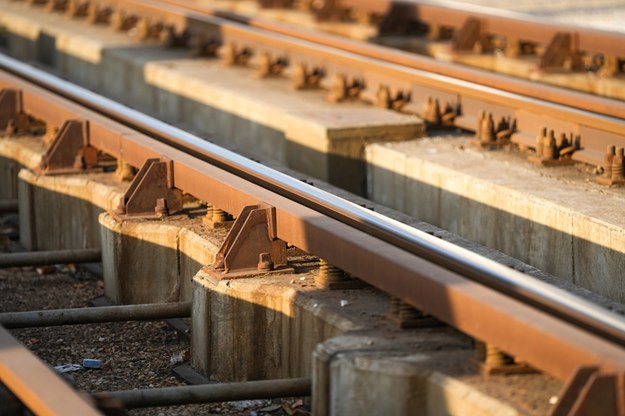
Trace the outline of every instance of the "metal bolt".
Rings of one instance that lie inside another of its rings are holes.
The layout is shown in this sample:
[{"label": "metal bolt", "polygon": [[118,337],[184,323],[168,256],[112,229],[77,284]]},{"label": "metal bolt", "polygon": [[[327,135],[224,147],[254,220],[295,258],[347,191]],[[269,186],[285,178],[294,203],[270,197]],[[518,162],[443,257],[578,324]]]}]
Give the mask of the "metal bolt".
[{"label": "metal bolt", "polygon": [[5,132],[6,136],[9,137],[13,137],[16,132],[17,128],[16,124],[14,119],[10,119],[7,124],[7,126]]},{"label": "metal bolt", "polygon": [[501,367],[509,363],[510,360],[506,356],[503,352],[496,347],[490,344],[486,344],[485,364],[489,367]]},{"label": "metal bolt", "polygon": [[306,69],[305,64],[301,63],[297,63],[294,67],[291,79],[291,88],[295,90],[299,90],[305,88],[307,85],[307,80]]},{"label": "metal bolt", "polygon": [[94,2],[88,2],[87,6],[86,15],[86,21],[88,24],[105,23],[110,23],[113,12],[112,8],[106,7],[102,7]]},{"label": "metal bolt", "polygon": [[486,345],[483,341],[475,340],[475,348],[474,359],[478,362],[485,362],[486,358]]},{"label": "metal bolt", "polygon": [[220,209],[213,206],[211,206],[210,211],[211,216],[211,220],[215,223],[222,223],[227,221],[228,220],[228,216],[226,212]]},{"label": "metal bolt", "polygon": [[490,143],[494,142],[496,138],[495,131],[494,121],[492,113],[488,113],[488,114],[484,116],[481,129],[481,135],[480,139],[482,143]]},{"label": "metal bolt", "polygon": [[392,103],[390,91],[387,85],[380,85],[377,92],[377,99],[376,103],[378,107],[385,108],[387,109],[391,107]]},{"label": "metal bolt", "polygon": [[73,164],[73,168],[78,170],[82,170],[86,169],[86,163],[85,159],[82,154],[77,154],[75,157],[74,163]]},{"label": "metal bolt", "polygon": [[621,180],[625,179],[624,170],[624,148],[618,147],[612,160],[612,164],[611,168],[612,174],[612,180]]},{"label": "metal bolt", "polygon": [[332,284],[349,280],[349,279],[342,270],[337,267],[330,264],[321,258],[319,261],[319,273],[315,279],[315,283],[318,288],[329,288]]},{"label": "metal bolt", "polygon": [[341,73],[337,73],[334,78],[329,94],[327,96],[328,101],[335,103],[341,101],[347,97],[347,77]]},{"label": "metal bolt", "polygon": [[546,139],[543,142],[543,158],[549,160],[557,158],[557,145],[554,130],[549,130],[549,136],[544,138]]},{"label": "metal bolt", "polygon": [[418,319],[423,317],[423,313],[409,304],[405,302],[401,301],[399,307],[399,320],[404,321]]},{"label": "metal bolt", "polygon": [[441,124],[441,116],[440,103],[438,99],[433,99],[432,97],[428,97],[428,100],[426,105],[425,118],[428,122],[435,124]]},{"label": "metal bolt", "polygon": [[485,116],[486,118],[486,113],[484,110],[480,110],[478,113],[476,126],[475,137],[480,140],[481,140],[482,136],[482,126]]},{"label": "metal bolt", "polygon": [[539,157],[544,155],[544,140],[547,134],[547,128],[543,126],[540,131],[536,137],[536,153]]},{"label": "metal bolt", "polygon": [[120,159],[117,159],[117,167],[115,173],[117,180],[122,181],[129,181],[133,179],[135,175],[135,170],[132,166]]},{"label": "metal bolt", "polygon": [[604,160],[604,167],[603,165],[604,172],[603,172],[605,177],[610,178],[612,177],[612,165],[613,159],[615,155],[615,146],[613,145],[608,145],[604,157],[603,162]]},{"label": "metal bolt", "polygon": [[401,301],[399,298],[391,296],[390,300],[389,311],[389,315],[393,316],[398,317],[400,313],[400,309]]},{"label": "metal bolt", "polygon": [[121,197],[119,201],[119,203],[117,207],[114,211],[115,214],[118,215],[125,215],[127,211],[126,210],[126,202],[124,197]]},{"label": "metal bolt", "polygon": [[154,210],[155,214],[159,215],[160,216],[168,215],[169,211],[167,205],[166,199],[164,198],[159,198],[156,200],[156,204]]},{"label": "metal bolt", "polygon": [[269,53],[265,52],[260,55],[258,62],[258,67],[256,73],[256,77],[263,78],[268,77],[271,73],[271,69],[272,65],[271,60]]},{"label": "metal bolt", "polygon": [[274,266],[273,262],[272,262],[270,253],[260,253],[259,256],[259,261],[257,267],[258,271],[263,272],[268,272],[272,270],[273,270]]}]

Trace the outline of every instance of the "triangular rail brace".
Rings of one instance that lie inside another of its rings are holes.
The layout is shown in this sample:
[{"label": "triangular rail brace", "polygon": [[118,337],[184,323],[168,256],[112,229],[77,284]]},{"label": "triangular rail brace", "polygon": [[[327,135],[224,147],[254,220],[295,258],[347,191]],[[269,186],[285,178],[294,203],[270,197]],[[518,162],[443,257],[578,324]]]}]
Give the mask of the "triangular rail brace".
[{"label": "triangular rail brace", "polygon": [[554,36],[540,59],[539,68],[543,70],[552,69],[560,69],[564,67],[567,61],[572,58],[574,51],[573,36],[569,33],[561,32],[554,35]]},{"label": "triangular rail brace", "polygon": [[378,32],[380,36],[421,35],[427,33],[427,25],[419,21],[414,4],[405,4],[393,2],[390,6],[390,8],[383,18],[379,25]]},{"label": "triangular rail brace", "polygon": [[119,219],[136,218],[157,218],[174,213],[182,209],[182,192],[174,187],[173,166],[173,161],[163,161],[159,159],[147,159],[133,180],[114,213]]},{"label": "triangular rail brace", "polygon": [[480,19],[473,17],[469,17],[464,23],[462,27],[458,29],[452,40],[452,50],[459,52],[470,52],[474,50],[475,45],[479,42],[481,42],[482,50],[485,49],[488,43],[483,32],[483,25]]},{"label": "triangular rail brace", "polygon": [[20,90],[12,89],[2,89],[0,92],[0,131],[9,136],[12,136],[13,134],[28,131],[30,125],[28,115],[24,113],[22,102],[22,94]]},{"label": "triangular rail brace", "polygon": [[45,174],[54,174],[84,172],[87,170],[93,170],[98,164],[98,154],[97,149],[90,145],[89,129],[89,125],[88,121],[78,120],[67,120],[56,134],[43,156],[40,166],[41,172]]},{"label": "triangular rail brace", "polygon": [[561,396],[549,416],[591,416],[595,415],[610,416],[621,416],[625,414],[625,375],[613,373],[602,374],[597,367],[588,366],[579,368],[574,376],[564,387]]},{"label": "triangular rail brace", "polygon": [[293,272],[292,268],[287,268],[287,243],[277,238],[275,208],[262,204],[244,207],[233,225],[220,249],[216,255],[214,265],[204,268],[210,275],[218,279],[242,278],[267,273],[278,273]]}]

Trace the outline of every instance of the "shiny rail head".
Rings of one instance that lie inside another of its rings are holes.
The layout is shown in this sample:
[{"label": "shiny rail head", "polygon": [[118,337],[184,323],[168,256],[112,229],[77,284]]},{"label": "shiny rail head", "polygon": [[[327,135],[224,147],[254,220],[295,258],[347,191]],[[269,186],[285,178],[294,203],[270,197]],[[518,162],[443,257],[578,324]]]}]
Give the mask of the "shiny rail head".
[{"label": "shiny rail head", "polygon": [[0,68],[23,77],[38,85],[42,86],[136,129],[153,135],[168,143],[185,149],[205,161],[263,187],[367,233],[451,270],[458,272],[482,284],[492,287],[556,314],[562,318],[625,346],[625,319],[596,305],[469,251],[347,201],[269,168],[182,130],[58,78],[8,57],[0,55]]}]

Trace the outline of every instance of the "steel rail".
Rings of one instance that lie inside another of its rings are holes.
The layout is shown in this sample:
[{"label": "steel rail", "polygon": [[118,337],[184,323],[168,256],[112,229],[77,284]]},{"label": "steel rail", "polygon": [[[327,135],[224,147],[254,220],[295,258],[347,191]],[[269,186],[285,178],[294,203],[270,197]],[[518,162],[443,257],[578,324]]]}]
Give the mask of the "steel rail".
[{"label": "steel rail", "polygon": [[625,33],[614,32],[593,28],[555,22],[539,16],[531,16],[517,12],[497,9],[490,7],[445,0],[334,0],[327,2],[327,8],[350,9],[385,15],[395,6],[403,6],[402,11],[412,11],[412,16],[425,23],[441,25],[454,28],[459,28],[470,18],[475,18],[480,20],[484,27],[483,32],[490,34],[503,36],[545,44],[549,43],[557,33],[569,33],[574,36],[577,49],[584,51],[621,57],[625,57],[625,50],[623,46],[625,39]]},{"label": "steel rail", "polygon": [[[188,133],[7,57],[0,57],[0,67],[90,107],[91,111],[7,74],[0,76],[0,87],[11,86],[22,91],[24,110],[54,124],[64,119],[89,119],[91,145],[138,167],[148,158],[165,157],[174,163],[174,186],[229,212],[237,214],[245,206],[263,202],[275,208],[278,237],[339,267],[386,292],[428,312],[464,332],[494,345],[557,377],[570,378],[581,364],[591,364],[607,370],[620,371],[625,370],[625,320],[594,305],[478,255],[348,202],[249,160]],[[142,133],[109,120],[103,114],[132,127]]]},{"label": "steel rail", "polygon": [[[321,45],[327,46],[360,55],[415,69],[443,75],[513,93],[619,118],[625,118],[625,105],[622,101],[604,98],[525,80],[521,80],[487,71],[469,68],[459,64],[439,62],[431,58],[391,48],[320,32],[259,18],[246,17],[229,12],[223,12],[201,4],[193,3],[188,0],[160,0],[158,1],[203,15],[220,17],[256,28]],[[625,41],[625,35],[588,29],[588,35],[598,32],[607,37],[617,37],[616,42],[606,41],[608,45],[615,44],[621,54],[625,54],[622,46]],[[435,15],[440,11],[449,11],[448,2],[442,2],[440,6],[423,1],[422,7],[428,7],[427,16]],[[522,15],[501,12],[508,19],[517,19],[519,25],[526,24],[526,19],[520,20]],[[566,31],[575,33],[586,30],[580,27],[565,25]],[[366,1],[355,0],[356,7],[366,9]],[[493,10],[482,7],[477,9],[483,13]],[[593,37],[589,44],[596,42],[601,46],[602,42]],[[390,3],[390,0],[381,0],[381,3]],[[371,10],[385,10],[382,8],[376,7]],[[504,28],[511,25],[501,24]],[[153,6],[158,7],[156,1]],[[173,12],[177,9],[169,9]]]},{"label": "steel rail", "polygon": [[200,34],[206,37],[219,40],[220,44],[231,44],[259,53],[267,52],[276,57],[284,57],[288,63],[305,63],[310,67],[320,67],[327,73],[322,82],[324,86],[331,87],[335,76],[343,73],[350,79],[364,80],[365,88],[359,96],[370,101],[376,101],[378,91],[384,87],[395,93],[402,92],[412,98],[401,110],[422,115],[430,98],[439,100],[441,106],[461,107],[461,114],[454,119],[454,125],[469,130],[477,130],[479,114],[482,110],[492,114],[495,121],[503,117],[516,118],[516,131],[511,137],[512,141],[527,147],[535,147],[537,134],[545,127],[554,130],[556,136],[575,134],[581,137],[581,148],[573,153],[573,160],[594,165],[602,165],[606,147],[610,145],[625,147],[625,102],[585,94],[455,65],[439,63],[429,58],[388,48],[268,22],[258,19],[243,19],[228,13],[221,13],[180,0],[98,0],[129,15],[142,16],[181,32]]},{"label": "steel rail", "polygon": [[304,62],[310,67],[322,67],[326,74],[321,84],[330,88],[336,75],[343,74],[350,79],[364,80],[366,86],[359,96],[375,103],[379,89],[385,87],[411,96],[411,101],[402,107],[402,111],[423,115],[429,98],[438,99],[441,105],[461,106],[461,114],[453,120],[455,126],[476,131],[479,114],[483,110],[493,114],[495,121],[502,117],[516,118],[517,131],[511,136],[512,142],[534,148],[537,134],[545,127],[555,130],[556,136],[573,134],[581,136],[581,148],[572,155],[573,160],[595,165],[602,165],[606,147],[612,145],[625,147],[625,102],[590,95],[454,65],[438,63],[431,59],[396,50],[309,31],[290,29],[285,25],[264,23],[259,19],[249,20],[244,24],[209,15],[215,11],[176,0],[125,0],[100,0],[130,14],[144,15],[173,27],[180,32],[200,33],[220,40],[220,44],[232,44],[259,53],[267,52],[276,57],[283,57],[291,64]]},{"label": "steel rail", "polygon": [[5,386],[26,406],[36,415],[49,416],[76,415],[93,416],[102,414],[84,397],[75,391],[50,368],[36,357],[24,346],[17,341],[7,330],[0,326],[0,382]]}]

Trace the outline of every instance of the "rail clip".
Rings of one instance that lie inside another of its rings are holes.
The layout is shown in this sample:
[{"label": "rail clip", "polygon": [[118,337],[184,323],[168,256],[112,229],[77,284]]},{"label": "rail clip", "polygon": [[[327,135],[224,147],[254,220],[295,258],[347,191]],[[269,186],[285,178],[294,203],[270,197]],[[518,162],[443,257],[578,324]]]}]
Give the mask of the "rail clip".
[{"label": "rail clip", "polygon": [[122,220],[132,218],[160,218],[164,215],[168,215],[181,210],[183,206],[182,199],[182,192],[174,187],[173,174],[173,161],[156,159],[147,159],[133,180],[114,213],[115,217]]},{"label": "rail clip", "polygon": [[216,256],[215,261],[212,265],[204,267],[204,271],[216,280],[252,277],[262,274],[290,273],[295,272],[293,268],[288,267],[286,242],[277,238],[275,208],[262,204],[244,207],[231,229]]}]

